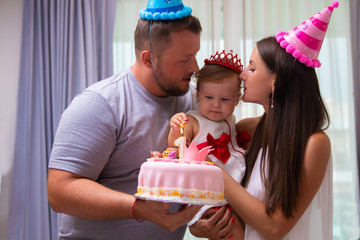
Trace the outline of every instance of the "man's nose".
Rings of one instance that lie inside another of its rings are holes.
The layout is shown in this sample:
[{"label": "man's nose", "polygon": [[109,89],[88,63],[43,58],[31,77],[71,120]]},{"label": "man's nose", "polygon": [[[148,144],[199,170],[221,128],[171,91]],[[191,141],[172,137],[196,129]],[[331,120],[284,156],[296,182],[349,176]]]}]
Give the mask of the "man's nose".
[{"label": "man's nose", "polygon": [[199,66],[198,66],[196,58],[194,56],[194,58],[191,62],[190,71],[193,72],[198,72],[199,70]]}]

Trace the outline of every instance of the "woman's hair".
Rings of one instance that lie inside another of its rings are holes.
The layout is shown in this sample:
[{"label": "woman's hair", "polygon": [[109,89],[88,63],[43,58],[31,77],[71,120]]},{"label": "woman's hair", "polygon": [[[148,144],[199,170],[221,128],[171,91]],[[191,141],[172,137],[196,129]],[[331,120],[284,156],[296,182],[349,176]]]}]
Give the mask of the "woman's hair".
[{"label": "woman's hair", "polygon": [[[269,215],[274,213],[277,209],[281,209],[286,217],[291,217],[298,204],[297,198],[302,191],[303,175],[303,162],[305,149],[308,139],[314,132],[327,129],[329,125],[329,116],[321,97],[318,81],[314,68],[308,67],[294,58],[281,47],[274,37],[269,37],[257,42],[257,48],[260,56],[270,72],[275,73],[276,76],[274,94],[269,96],[273,104],[273,108],[269,108],[268,112],[263,115],[256,129],[247,158],[247,170],[242,184],[247,184],[259,152],[262,148],[263,152],[261,166],[262,176],[265,186],[265,198],[266,210]],[[268,166],[265,160],[266,154],[268,157]]]},{"label": "woman's hair", "polygon": [[171,33],[178,32],[186,30],[190,31],[194,33],[201,33],[202,30],[200,22],[195,16],[190,15],[190,16],[184,18],[171,20],[154,20],[152,22],[140,18],[137,24],[136,29],[134,34],[135,48],[135,52],[137,59],[142,50],[149,49],[149,32],[150,24],[151,22],[151,43],[152,51],[156,52],[157,55],[161,56],[162,52],[170,46],[171,42]]}]

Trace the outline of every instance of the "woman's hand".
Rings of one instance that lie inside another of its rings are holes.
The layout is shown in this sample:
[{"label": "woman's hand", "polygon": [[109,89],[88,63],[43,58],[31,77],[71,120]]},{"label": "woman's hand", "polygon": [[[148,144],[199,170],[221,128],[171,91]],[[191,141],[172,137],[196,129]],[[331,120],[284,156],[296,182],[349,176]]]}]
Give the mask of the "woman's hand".
[{"label": "woman's hand", "polygon": [[232,238],[233,235],[231,231],[235,220],[232,216],[232,213],[229,207],[226,205],[219,209],[215,208],[210,209],[204,213],[203,217],[190,227],[189,229],[193,236],[204,238],[208,238],[212,240],[225,239]]}]

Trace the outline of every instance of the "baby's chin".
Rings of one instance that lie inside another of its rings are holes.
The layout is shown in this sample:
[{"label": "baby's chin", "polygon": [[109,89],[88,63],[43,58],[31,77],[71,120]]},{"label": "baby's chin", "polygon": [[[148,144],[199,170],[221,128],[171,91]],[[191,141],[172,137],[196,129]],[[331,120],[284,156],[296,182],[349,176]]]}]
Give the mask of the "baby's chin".
[{"label": "baby's chin", "polygon": [[204,117],[207,118],[209,120],[216,122],[220,122],[226,119],[228,117],[224,118],[223,116],[216,117],[216,116],[209,115]]}]

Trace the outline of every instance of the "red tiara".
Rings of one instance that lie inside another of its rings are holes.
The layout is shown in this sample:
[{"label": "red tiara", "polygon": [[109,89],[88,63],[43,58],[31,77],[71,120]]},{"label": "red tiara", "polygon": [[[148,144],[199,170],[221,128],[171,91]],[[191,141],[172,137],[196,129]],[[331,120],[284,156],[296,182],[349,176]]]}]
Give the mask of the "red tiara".
[{"label": "red tiara", "polygon": [[211,59],[205,59],[204,61],[205,65],[209,65],[214,64],[224,66],[229,68],[239,73],[241,73],[243,70],[243,66],[241,63],[241,59],[237,57],[239,56],[236,54],[234,57],[233,52],[231,49],[227,54],[224,49],[219,55],[218,50],[215,55],[211,55],[210,58]]}]

